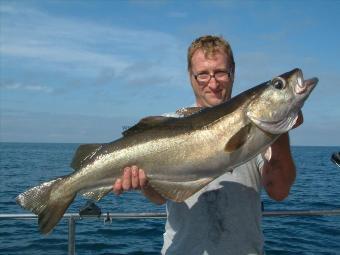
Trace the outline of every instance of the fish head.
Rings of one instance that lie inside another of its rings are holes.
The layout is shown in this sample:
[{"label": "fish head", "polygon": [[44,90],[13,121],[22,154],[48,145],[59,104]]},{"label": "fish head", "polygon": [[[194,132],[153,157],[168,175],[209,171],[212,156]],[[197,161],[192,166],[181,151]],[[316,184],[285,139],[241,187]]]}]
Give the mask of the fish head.
[{"label": "fish head", "polygon": [[256,93],[255,92],[247,108],[246,114],[251,121],[258,127],[263,130],[272,134],[281,134],[287,132],[293,127],[297,120],[299,111],[300,111],[304,103],[318,82],[318,78],[315,78],[304,80],[302,71],[297,68],[293,70],[276,77],[265,83],[264,87]]}]

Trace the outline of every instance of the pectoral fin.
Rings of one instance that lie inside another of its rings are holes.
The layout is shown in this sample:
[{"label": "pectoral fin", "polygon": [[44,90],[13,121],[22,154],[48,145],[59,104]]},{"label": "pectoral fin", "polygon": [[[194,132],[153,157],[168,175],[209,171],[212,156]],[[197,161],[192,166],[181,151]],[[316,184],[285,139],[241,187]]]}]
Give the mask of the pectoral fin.
[{"label": "pectoral fin", "polygon": [[165,198],[172,200],[176,202],[182,202],[194,194],[202,188],[213,180],[213,178],[203,178],[205,179],[200,179],[195,181],[177,182],[166,181],[158,180],[150,180],[149,183],[153,188]]},{"label": "pectoral fin", "polygon": [[248,138],[249,132],[250,134],[251,124],[250,124],[243,127],[233,136],[231,138],[227,143],[225,147],[225,151],[230,152],[232,152],[238,149],[243,145],[244,145]]}]

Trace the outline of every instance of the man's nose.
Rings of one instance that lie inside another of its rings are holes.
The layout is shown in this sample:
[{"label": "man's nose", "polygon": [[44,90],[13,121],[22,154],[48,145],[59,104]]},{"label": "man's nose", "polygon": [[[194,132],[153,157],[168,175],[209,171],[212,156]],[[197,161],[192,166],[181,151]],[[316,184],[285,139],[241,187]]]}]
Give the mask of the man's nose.
[{"label": "man's nose", "polygon": [[219,84],[215,78],[216,77],[211,77],[210,81],[209,81],[208,85],[210,89],[215,90],[219,87]]}]

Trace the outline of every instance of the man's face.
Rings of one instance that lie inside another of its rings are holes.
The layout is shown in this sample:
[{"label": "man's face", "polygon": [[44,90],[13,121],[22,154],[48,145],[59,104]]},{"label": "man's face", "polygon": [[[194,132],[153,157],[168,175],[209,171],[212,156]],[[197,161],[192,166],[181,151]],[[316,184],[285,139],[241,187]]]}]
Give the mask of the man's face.
[{"label": "man's face", "polygon": [[197,81],[194,76],[198,74],[205,73],[212,75],[217,72],[224,71],[228,72],[231,71],[231,65],[228,61],[228,57],[224,52],[220,51],[216,52],[214,55],[207,58],[202,50],[197,50],[193,55],[191,61],[191,69],[189,72],[191,83],[195,94],[197,106],[204,107],[211,107],[217,105],[230,99],[232,90],[233,80],[234,75],[231,72],[231,76],[225,80],[217,80],[213,77],[211,77],[210,81],[206,83]]}]

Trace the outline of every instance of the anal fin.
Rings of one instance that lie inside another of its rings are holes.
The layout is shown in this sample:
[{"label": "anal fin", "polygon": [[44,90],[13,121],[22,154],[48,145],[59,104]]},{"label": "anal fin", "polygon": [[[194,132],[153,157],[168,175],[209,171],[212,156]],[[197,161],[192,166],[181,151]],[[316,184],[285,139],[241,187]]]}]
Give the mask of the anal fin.
[{"label": "anal fin", "polygon": [[165,198],[172,200],[176,202],[182,202],[194,194],[213,180],[213,178],[209,177],[211,178],[205,178],[193,181],[179,182],[166,181],[158,180],[149,180],[149,184],[159,193]]},{"label": "anal fin", "polygon": [[113,190],[113,186],[104,186],[106,187],[95,188],[97,189],[86,190],[81,193],[81,195],[87,199],[94,201],[96,201],[96,202],[100,200],[109,193]]}]

